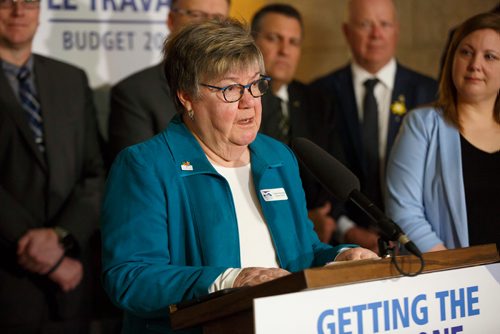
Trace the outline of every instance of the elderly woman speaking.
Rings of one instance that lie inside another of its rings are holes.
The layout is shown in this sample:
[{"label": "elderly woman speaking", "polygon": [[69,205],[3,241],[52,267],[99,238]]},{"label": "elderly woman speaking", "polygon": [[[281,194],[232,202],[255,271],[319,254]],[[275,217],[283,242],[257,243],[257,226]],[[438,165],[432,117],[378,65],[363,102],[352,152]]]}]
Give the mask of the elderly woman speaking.
[{"label": "elderly woman speaking", "polygon": [[258,132],[261,119],[261,97],[268,90],[270,78],[265,77],[262,57],[247,30],[237,21],[212,21],[187,27],[168,40],[165,46],[165,73],[179,113],[170,123],[165,131],[147,141],[125,149],[117,158],[110,172],[102,211],[103,268],[104,286],[113,301],[125,310],[124,332],[144,333],[156,326],[164,326],[164,332],[168,332],[168,305],[226,288],[256,285],[309,267],[318,266],[334,261],[377,257],[372,251],[344,245],[334,248],[319,241],[308,218],[296,159],[288,147]]}]

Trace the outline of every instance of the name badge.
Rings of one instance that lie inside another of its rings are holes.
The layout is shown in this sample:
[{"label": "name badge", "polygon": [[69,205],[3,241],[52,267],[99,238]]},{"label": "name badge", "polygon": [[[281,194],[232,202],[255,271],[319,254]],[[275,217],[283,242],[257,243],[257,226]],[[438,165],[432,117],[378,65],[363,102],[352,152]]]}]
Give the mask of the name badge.
[{"label": "name badge", "polygon": [[265,201],[279,201],[288,200],[288,198],[284,188],[275,188],[273,189],[266,189],[260,190],[262,196]]}]

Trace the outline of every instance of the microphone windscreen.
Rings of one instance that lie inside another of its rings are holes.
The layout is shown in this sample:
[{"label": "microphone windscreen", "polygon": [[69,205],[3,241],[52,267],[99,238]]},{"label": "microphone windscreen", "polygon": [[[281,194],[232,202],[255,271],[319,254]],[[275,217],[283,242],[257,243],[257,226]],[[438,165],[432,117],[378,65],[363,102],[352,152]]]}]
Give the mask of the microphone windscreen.
[{"label": "microphone windscreen", "polygon": [[354,190],[359,190],[360,186],[358,178],[352,172],[336,159],[320,147],[309,140],[302,138],[294,138],[291,142],[291,146],[297,157],[325,188],[329,190],[336,198],[342,201],[348,200],[350,193]]}]

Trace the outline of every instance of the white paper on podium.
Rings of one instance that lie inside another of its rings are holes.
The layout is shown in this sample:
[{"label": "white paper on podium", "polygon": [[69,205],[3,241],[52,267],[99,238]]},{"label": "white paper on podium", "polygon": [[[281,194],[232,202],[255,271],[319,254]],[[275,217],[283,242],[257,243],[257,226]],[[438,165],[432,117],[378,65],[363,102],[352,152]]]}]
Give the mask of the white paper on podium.
[{"label": "white paper on podium", "polygon": [[270,297],[254,299],[255,334],[293,333],[308,334],[364,334],[368,333],[433,334],[483,333],[487,334],[500,333],[500,263],[424,274],[415,277],[405,277],[312,290]]}]

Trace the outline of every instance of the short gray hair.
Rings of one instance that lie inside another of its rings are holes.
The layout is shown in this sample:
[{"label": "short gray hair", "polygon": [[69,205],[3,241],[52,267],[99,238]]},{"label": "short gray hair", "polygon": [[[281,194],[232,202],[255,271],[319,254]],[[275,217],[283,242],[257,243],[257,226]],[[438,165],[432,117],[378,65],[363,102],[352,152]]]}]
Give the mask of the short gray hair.
[{"label": "short gray hair", "polygon": [[238,21],[230,18],[222,20],[213,20],[200,23],[188,24],[177,33],[166,40],[163,50],[164,56],[164,70],[174,103],[178,112],[184,112],[184,107],[177,96],[177,92],[185,92],[194,97],[199,96],[199,82],[221,79],[226,73],[234,69],[244,69],[257,64],[262,74],[264,73],[264,65],[262,55],[255,43],[248,29]]}]

